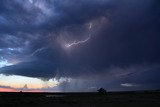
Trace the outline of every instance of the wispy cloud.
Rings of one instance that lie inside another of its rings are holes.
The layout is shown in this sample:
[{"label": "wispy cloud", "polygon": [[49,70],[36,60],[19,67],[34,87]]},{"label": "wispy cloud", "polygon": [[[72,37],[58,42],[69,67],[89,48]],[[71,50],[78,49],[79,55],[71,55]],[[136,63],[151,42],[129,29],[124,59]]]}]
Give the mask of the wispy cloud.
[{"label": "wispy cloud", "polygon": [[139,87],[140,85],[139,84],[131,83],[122,83],[121,86],[124,87]]}]

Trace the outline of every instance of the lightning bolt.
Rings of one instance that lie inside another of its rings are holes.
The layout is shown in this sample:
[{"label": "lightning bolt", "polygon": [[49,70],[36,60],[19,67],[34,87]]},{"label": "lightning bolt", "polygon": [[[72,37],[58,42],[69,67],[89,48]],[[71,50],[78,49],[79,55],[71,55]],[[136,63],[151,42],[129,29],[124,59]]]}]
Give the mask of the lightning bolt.
[{"label": "lightning bolt", "polygon": [[92,23],[90,23],[88,28],[90,33],[89,34],[89,35],[85,40],[77,41],[72,42],[74,43],[66,44],[65,47],[69,48],[73,46],[82,44],[88,41],[91,37],[91,35]]},{"label": "lightning bolt", "polygon": [[75,41],[72,43],[64,45],[68,48],[73,46],[76,45],[82,44],[88,41],[91,37],[91,35],[89,35],[89,37],[84,40],[80,41]]},{"label": "lightning bolt", "polygon": [[30,56],[33,56],[42,51],[48,48],[49,47],[44,47],[40,48],[34,51]]}]

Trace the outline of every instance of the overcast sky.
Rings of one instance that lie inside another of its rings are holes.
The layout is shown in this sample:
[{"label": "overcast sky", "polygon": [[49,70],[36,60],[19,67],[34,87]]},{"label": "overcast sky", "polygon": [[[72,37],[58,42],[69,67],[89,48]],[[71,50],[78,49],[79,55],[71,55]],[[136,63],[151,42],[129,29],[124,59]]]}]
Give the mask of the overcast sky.
[{"label": "overcast sky", "polygon": [[160,0],[0,0],[0,91],[10,90],[15,91],[23,90],[26,91],[96,91],[98,88],[103,87],[108,90],[112,91],[129,90],[160,89],[160,11]]}]

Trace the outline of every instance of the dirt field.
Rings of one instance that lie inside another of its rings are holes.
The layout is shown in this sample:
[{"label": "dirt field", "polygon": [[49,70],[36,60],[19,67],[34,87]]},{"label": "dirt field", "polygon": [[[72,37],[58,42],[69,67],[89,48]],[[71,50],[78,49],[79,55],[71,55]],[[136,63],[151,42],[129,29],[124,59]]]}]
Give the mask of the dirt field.
[{"label": "dirt field", "polygon": [[20,93],[0,93],[0,107],[117,107],[121,106],[126,107],[160,107],[160,93],[158,92],[121,92],[111,93],[107,93],[107,95],[103,95],[96,93],[22,93],[18,92]]}]

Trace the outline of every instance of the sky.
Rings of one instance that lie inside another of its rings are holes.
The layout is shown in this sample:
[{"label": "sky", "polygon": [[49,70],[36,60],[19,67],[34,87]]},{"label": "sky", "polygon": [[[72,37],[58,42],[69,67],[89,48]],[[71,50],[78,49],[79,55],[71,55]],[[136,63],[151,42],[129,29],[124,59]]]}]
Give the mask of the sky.
[{"label": "sky", "polygon": [[4,91],[49,92],[85,92],[96,91],[102,87],[109,91],[120,91],[143,90],[155,90],[160,89],[160,10],[160,0],[0,0],[0,91]]}]

